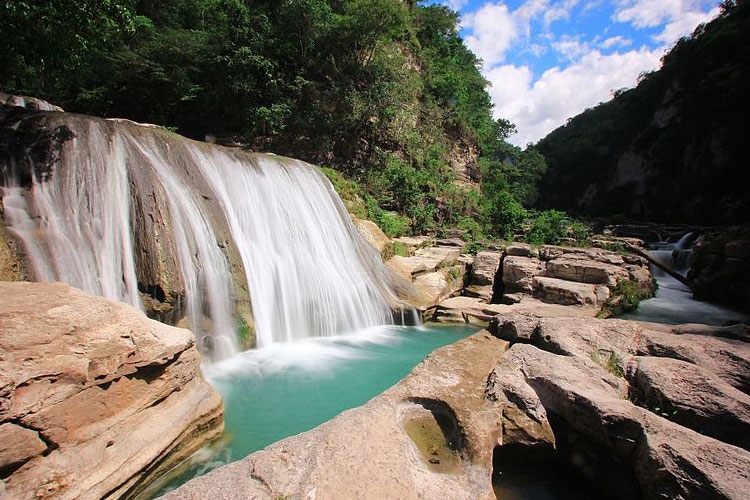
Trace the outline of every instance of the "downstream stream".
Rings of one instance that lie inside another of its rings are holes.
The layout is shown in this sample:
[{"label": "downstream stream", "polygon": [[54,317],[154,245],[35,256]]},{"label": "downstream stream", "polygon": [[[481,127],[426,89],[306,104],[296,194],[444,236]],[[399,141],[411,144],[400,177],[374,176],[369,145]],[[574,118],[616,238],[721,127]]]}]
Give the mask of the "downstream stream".
[{"label": "downstream stream", "polygon": [[[721,305],[693,299],[691,290],[676,279],[652,265],[651,270],[658,286],[654,297],[641,302],[636,311],[619,316],[620,319],[626,319],[669,324],[699,323],[713,325],[719,325],[750,320],[750,315],[732,309]],[[649,244],[649,254],[657,261],[682,275],[687,276],[691,251],[689,246],[691,233],[687,233],[679,242],[661,242]]]},{"label": "downstream stream", "polygon": [[213,365],[205,375],[224,397],[226,430],[222,440],[198,452],[187,462],[156,482],[140,498],[153,498],[169,491],[190,480],[224,464],[238,460],[283,438],[309,430],[348,409],[362,405],[406,376],[410,370],[435,349],[455,342],[480,330],[474,326],[449,326],[429,324],[421,327],[388,326],[371,328],[354,334],[333,339],[319,338],[288,344],[275,344],[267,348],[247,351],[227,361]]}]

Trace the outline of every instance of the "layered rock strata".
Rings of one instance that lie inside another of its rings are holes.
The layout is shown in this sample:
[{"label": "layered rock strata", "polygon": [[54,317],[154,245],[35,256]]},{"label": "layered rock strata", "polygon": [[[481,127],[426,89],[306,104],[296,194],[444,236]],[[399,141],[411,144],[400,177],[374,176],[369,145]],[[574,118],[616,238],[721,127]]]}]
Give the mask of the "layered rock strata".
[{"label": "layered rock strata", "polygon": [[0,283],[0,475],[8,500],[113,499],[132,496],[149,480],[190,454],[207,441],[218,436],[223,431],[223,407],[220,395],[201,378],[199,368],[200,359],[192,332],[155,322],[127,305],[92,296],[62,284],[22,283]]},{"label": "layered rock strata", "polygon": [[[630,282],[641,297],[651,295],[655,289],[647,260],[637,255],[598,248],[580,248],[545,245],[538,249],[522,243],[508,244],[496,243],[474,255],[462,253],[466,245],[460,240],[440,240],[433,246],[431,240],[412,238],[397,239],[409,252],[408,256],[395,255],[387,261],[388,266],[402,277],[413,282],[419,293],[415,305],[422,309],[425,319],[453,322],[473,322],[484,326],[492,315],[509,311],[499,305],[525,304],[522,310],[538,308],[540,303],[563,306],[575,306],[590,317],[602,312],[606,304],[619,300],[617,285],[625,281]],[[555,307],[545,308],[553,312]]]},{"label": "layered rock strata", "polygon": [[488,329],[513,344],[489,378],[487,397],[499,401],[512,422],[501,445],[529,453],[547,446],[565,457],[581,475],[596,484],[612,498],[688,498],[744,499],[750,485],[750,454],[747,441],[750,362],[749,326],[737,326],[728,328],[693,325],[675,327],[626,321],[587,319],[579,317],[545,317],[533,314],[517,314],[495,317]]}]

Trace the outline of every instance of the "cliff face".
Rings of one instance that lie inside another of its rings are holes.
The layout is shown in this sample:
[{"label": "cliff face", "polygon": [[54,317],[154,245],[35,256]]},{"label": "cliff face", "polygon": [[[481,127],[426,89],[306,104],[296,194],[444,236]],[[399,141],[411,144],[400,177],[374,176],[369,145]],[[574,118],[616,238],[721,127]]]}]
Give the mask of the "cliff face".
[{"label": "cliff face", "polygon": [[547,159],[549,167],[542,183],[540,198],[546,206],[566,209],[597,216],[622,215],[643,220],[713,224],[747,222],[750,212],[750,197],[746,196],[750,174],[747,167],[750,145],[747,140],[750,111],[750,104],[745,94],[750,85],[750,6],[743,3],[736,6],[727,6],[719,17],[704,27],[699,27],[691,38],[681,40],[663,59],[663,66],[659,71],[645,75],[635,89],[620,93],[611,101],[586,111],[540,141],[538,148]]}]

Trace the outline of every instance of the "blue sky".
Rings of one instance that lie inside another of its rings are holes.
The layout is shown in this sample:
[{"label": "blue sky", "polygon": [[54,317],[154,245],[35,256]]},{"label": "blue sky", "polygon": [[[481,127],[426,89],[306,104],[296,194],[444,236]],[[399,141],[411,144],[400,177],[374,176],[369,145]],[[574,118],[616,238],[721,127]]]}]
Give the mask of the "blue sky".
[{"label": "blue sky", "polygon": [[482,71],[492,85],[489,89],[494,105],[495,118],[507,118],[516,124],[519,132],[509,140],[520,146],[535,142],[576,114],[610,98],[613,90],[634,86],[640,73],[658,68],[660,58],[680,37],[691,33],[699,23],[708,21],[717,15],[720,0],[431,0],[425,3],[442,3],[462,14],[462,35],[467,44],[484,62]]}]

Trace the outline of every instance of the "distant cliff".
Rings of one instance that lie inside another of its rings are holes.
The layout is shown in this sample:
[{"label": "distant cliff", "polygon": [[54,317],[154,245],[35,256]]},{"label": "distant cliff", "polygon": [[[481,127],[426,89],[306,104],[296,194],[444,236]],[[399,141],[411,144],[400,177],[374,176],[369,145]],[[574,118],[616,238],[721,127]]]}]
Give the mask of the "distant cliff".
[{"label": "distant cliff", "polygon": [[541,205],[597,216],[622,216],[644,220],[712,224],[738,223],[750,220],[749,172],[750,144],[750,31],[750,5],[744,0],[724,2],[719,17],[705,26],[699,26],[691,37],[681,39],[663,59],[661,70],[643,75],[636,89],[618,92],[614,99],[582,113],[540,141],[537,148],[547,159],[548,169],[541,183]]}]

